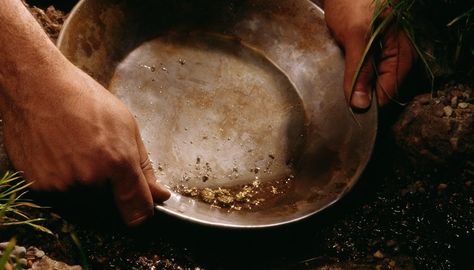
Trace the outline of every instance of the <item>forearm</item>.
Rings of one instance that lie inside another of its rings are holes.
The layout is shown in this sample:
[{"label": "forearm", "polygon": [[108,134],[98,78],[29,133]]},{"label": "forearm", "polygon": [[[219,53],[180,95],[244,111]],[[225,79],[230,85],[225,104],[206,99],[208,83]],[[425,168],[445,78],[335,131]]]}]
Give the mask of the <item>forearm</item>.
[{"label": "forearm", "polygon": [[59,64],[64,60],[60,53],[54,45],[49,39],[42,29],[20,0],[0,0],[0,36],[0,108],[3,112],[6,104],[27,98],[30,93],[25,93],[19,85],[23,80],[33,80],[42,76],[58,68]]}]

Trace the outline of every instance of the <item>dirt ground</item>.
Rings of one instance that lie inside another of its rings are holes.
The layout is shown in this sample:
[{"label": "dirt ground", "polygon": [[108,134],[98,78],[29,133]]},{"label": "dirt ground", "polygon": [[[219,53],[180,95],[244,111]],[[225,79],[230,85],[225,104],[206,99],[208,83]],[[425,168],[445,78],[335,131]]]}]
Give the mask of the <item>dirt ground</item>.
[{"label": "dirt ground", "polygon": [[[95,194],[79,193],[73,197],[33,195],[36,200],[54,208],[35,211],[32,215],[49,218],[46,226],[54,231],[55,235],[51,236],[22,227],[0,231],[0,242],[6,240],[15,235],[19,244],[26,246],[32,245],[41,248],[48,256],[72,264],[86,265],[91,269],[313,269],[474,269],[474,175],[466,161],[470,156],[456,156],[443,164],[454,164],[460,166],[441,166],[437,163],[417,164],[419,149],[408,148],[414,143],[407,143],[417,135],[420,129],[401,124],[401,120],[409,118],[412,112],[401,113],[415,106],[399,107],[395,105],[381,110],[378,137],[374,154],[366,171],[353,191],[339,203],[316,217],[310,218],[296,224],[270,230],[248,231],[225,231],[188,224],[160,214],[140,228],[128,229],[121,226],[116,214],[109,210],[114,208],[108,203],[91,203],[96,198],[108,202],[110,198],[99,191]],[[425,85],[409,81],[405,89],[414,92],[427,92]],[[443,104],[439,118],[451,121],[456,114],[446,112],[444,108],[452,103]],[[47,18],[60,27],[62,19],[53,14]],[[452,100],[451,90],[440,93],[448,103]],[[28,1],[45,8],[45,1]],[[53,38],[58,29],[46,29]],[[432,115],[430,105],[420,109]],[[70,3],[60,7],[66,10],[71,7]],[[472,107],[472,96],[465,101]],[[473,137],[468,134],[466,138],[472,143]],[[424,121],[430,126],[433,119]],[[467,128],[474,128],[471,121]],[[421,138],[426,141],[434,136]],[[431,99],[425,105],[434,103]]]}]

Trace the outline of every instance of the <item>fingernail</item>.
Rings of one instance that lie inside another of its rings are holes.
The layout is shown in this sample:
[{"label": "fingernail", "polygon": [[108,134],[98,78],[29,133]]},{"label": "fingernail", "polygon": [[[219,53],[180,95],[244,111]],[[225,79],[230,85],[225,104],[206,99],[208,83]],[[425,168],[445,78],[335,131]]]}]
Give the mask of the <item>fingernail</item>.
[{"label": "fingernail", "polygon": [[358,109],[367,109],[370,105],[371,101],[371,97],[365,92],[356,90],[356,91],[353,92],[351,103],[352,106]]},{"label": "fingernail", "polygon": [[171,192],[165,188],[162,187],[163,193],[164,193],[163,198],[163,200],[168,200],[171,196]]},{"label": "fingernail", "polygon": [[142,212],[138,212],[130,216],[127,222],[128,225],[132,227],[140,225],[144,223],[151,215]]},{"label": "fingernail", "polygon": [[156,194],[155,198],[159,199],[160,201],[164,201],[168,200],[171,196],[171,192],[165,187],[161,185],[158,183],[157,182],[154,186],[156,187],[158,192],[154,194]]}]

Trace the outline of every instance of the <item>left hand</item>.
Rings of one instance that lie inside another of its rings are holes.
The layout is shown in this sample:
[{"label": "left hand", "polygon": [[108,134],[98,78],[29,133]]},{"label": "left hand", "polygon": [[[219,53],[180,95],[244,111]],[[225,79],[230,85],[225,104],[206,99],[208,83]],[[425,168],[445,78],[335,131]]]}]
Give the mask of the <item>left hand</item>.
[{"label": "left hand", "polygon": [[391,98],[395,97],[398,87],[406,76],[415,60],[415,53],[408,38],[404,32],[400,29],[396,23],[392,23],[386,28],[382,34],[382,51],[378,61],[374,64],[374,55],[369,55],[363,66],[354,86],[354,89],[351,98],[351,85],[355,73],[361,59],[370,37],[370,32],[371,22],[374,12],[374,0],[327,0],[324,4],[327,25],[332,32],[335,38],[344,49],[346,62],[343,87],[347,100],[351,99],[350,103],[353,108],[362,109],[367,109],[371,103],[371,93],[374,82],[379,106],[382,106],[388,103]]}]

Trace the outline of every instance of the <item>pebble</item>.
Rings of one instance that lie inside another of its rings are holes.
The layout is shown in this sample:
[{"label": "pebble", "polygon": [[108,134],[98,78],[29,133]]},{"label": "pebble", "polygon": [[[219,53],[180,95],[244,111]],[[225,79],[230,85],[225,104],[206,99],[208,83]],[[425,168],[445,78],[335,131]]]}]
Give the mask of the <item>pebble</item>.
[{"label": "pebble", "polygon": [[449,117],[453,114],[453,110],[451,106],[446,106],[443,108],[444,114],[445,116]]},{"label": "pebble", "polygon": [[423,95],[418,97],[418,101],[423,105],[428,105],[430,104],[432,100],[431,95]]},{"label": "pebble", "polygon": [[30,259],[41,258],[45,256],[45,252],[34,247],[29,247],[26,253],[28,259]]},{"label": "pebble", "polygon": [[393,268],[396,266],[396,262],[394,260],[390,260],[389,265],[392,269]]},{"label": "pebble", "polygon": [[384,254],[379,250],[377,250],[373,255],[373,257],[380,259],[383,259],[384,258]]},{"label": "pebble", "polygon": [[26,249],[25,247],[17,246],[16,246],[12,252],[12,255],[16,255],[14,256],[19,257],[23,258],[26,254]]},{"label": "pebble", "polygon": [[435,110],[434,113],[434,114],[436,117],[440,117],[440,118],[444,116],[444,110],[440,109],[439,110]]},{"label": "pebble", "polygon": [[454,109],[458,104],[458,98],[459,97],[455,96],[451,99],[451,105]]},{"label": "pebble", "polygon": [[458,104],[458,107],[462,109],[466,109],[469,105],[469,104],[465,102],[462,102]]},{"label": "pebble", "polygon": [[392,240],[388,240],[386,244],[388,247],[393,247],[397,245],[397,242],[395,240],[391,239]]},{"label": "pebble", "polygon": [[28,263],[27,259],[23,258],[22,258],[18,260],[18,263],[25,268],[28,264]]},{"label": "pebble", "polygon": [[439,191],[444,190],[447,188],[447,184],[442,183],[440,184],[439,184],[437,188]]}]

